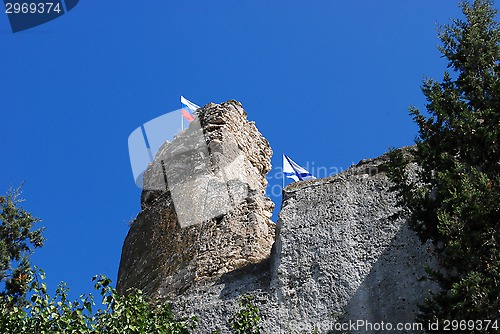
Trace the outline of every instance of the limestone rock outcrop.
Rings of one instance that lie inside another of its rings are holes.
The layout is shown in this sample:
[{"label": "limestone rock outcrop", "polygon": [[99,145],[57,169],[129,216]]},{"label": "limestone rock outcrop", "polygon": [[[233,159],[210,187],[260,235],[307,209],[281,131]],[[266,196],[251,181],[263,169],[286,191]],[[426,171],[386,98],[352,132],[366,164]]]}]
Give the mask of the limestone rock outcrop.
[{"label": "limestone rock outcrop", "polygon": [[[174,297],[164,296],[164,300],[170,302],[175,313],[186,316],[195,315],[199,318],[197,333],[210,333],[218,329],[223,333],[231,333],[227,319],[238,311],[238,301],[241,296],[251,294],[261,313],[262,333],[333,333],[340,332],[361,333],[372,332],[363,327],[357,329],[337,330],[336,324],[362,321],[367,326],[379,325],[383,322],[395,328],[399,324],[416,325],[417,303],[422,301],[427,292],[436,288],[426,277],[424,265],[436,266],[432,245],[426,244],[422,245],[414,232],[410,230],[404,217],[394,218],[399,211],[395,194],[390,191],[390,182],[385,174],[384,165],[387,157],[368,159],[340,174],[323,179],[293,183],[284,189],[282,206],[277,225],[276,240],[269,260],[226,273],[216,280],[195,285]],[[422,331],[412,329],[396,331],[400,333],[418,333]]]},{"label": "limestone rock outcrop", "polygon": [[[425,265],[436,267],[433,248],[430,244],[422,245],[415,233],[409,229],[404,213],[398,206],[396,194],[391,191],[391,184],[385,172],[386,155],[377,158],[364,160],[342,173],[328,178],[292,184],[286,188],[277,228],[277,237],[273,256],[272,287],[276,292],[281,311],[281,317],[289,324],[280,326],[281,332],[299,333],[301,327],[308,332],[315,326],[323,333],[333,330],[336,318],[341,318],[345,322],[356,322],[360,320],[366,324],[379,325],[383,322],[389,323],[396,328],[397,324],[414,323],[419,304],[428,291],[437,288],[426,278]],[[371,332],[365,328],[350,331],[354,333]],[[400,333],[419,332],[401,330]]]},{"label": "limestone rock outcrop", "polygon": [[[426,278],[425,265],[436,266],[432,245],[421,244],[414,232],[409,229],[385,171],[386,156],[364,160],[344,172],[322,179],[292,183],[283,190],[283,201],[276,226],[269,220],[273,204],[265,196],[265,175],[270,169],[271,151],[267,142],[247,119],[239,103],[232,101],[220,105],[210,104],[198,111],[199,125],[194,124],[171,143],[166,143],[145,175],[146,189],[142,195],[143,210],[132,225],[123,247],[118,286],[120,292],[130,287],[139,288],[160,301],[171,303],[174,313],[183,316],[196,315],[199,320],[196,333],[231,333],[228,318],[237,312],[239,298],[250,293],[261,312],[262,333],[323,333],[336,332],[339,319],[370,324],[391,323],[394,327],[399,323],[413,323],[419,303],[428,291],[437,288]],[[365,333],[365,327],[346,332]],[[397,331],[401,333],[417,333],[414,329]],[[200,208],[189,208],[189,200]],[[204,208],[202,203],[213,203]]]},{"label": "limestone rock outcrop", "polygon": [[132,224],[123,246],[117,286],[118,292],[123,292],[132,287],[140,289],[152,296],[178,295],[196,282],[216,278],[225,273],[268,258],[274,241],[274,225],[270,220],[274,206],[273,202],[264,195],[267,184],[266,175],[271,168],[270,159],[272,152],[268,142],[257,130],[254,123],[246,120],[246,113],[237,101],[229,101],[220,105],[210,104],[198,110],[196,119],[171,142],[166,142],[160,149],[144,174],[144,189],[141,198],[142,210]]}]

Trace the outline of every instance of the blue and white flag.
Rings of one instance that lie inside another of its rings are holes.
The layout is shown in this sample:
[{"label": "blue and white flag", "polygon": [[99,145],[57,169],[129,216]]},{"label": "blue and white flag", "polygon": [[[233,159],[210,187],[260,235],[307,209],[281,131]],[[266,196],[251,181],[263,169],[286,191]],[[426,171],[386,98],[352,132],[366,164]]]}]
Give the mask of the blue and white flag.
[{"label": "blue and white flag", "polygon": [[317,178],[307,171],[307,170],[300,166],[292,160],[287,156],[283,154],[283,175],[288,178],[290,178],[296,181],[312,180]]}]

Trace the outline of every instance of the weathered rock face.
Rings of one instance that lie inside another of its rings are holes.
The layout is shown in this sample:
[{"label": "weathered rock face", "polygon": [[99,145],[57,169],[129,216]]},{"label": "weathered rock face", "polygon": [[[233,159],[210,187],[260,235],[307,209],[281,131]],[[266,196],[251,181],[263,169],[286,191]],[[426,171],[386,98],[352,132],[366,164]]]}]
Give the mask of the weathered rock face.
[{"label": "weathered rock face", "polygon": [[171,143],[167,142],[161,147],[153,162],[144,174],[144,188],[141,201],[142,211],[132,224],[123,247],[117,286],[118,291],[122,292],[131,287],[138,288],[153,296],[177,295],[190,287],[193,283],[217,277],[225,273],[268,258],[274,239],[274,225],[270,219],[274,205],[270,199],[264,196],[267,183],[265,177],[271,168],[270,159],[272,152],[268,143],[258,131],[253,123],[246,120],[246,113],[238,102],[230,101],[220,105],[210,104],[199,110],[197,119],[191,123],[189,128],[175,138]]},{"label": "weathered rock face", "polygon": [[[338,175],[323,179],[294,183],[286,187],[276,233],[276,240],[269,260],[225,274],[215,281],[190,286],[186,291],[174,297],[165,297],[172,305],[175,312],[186,316],[196,314],[199,319],[197,333],[210,333],[218,328],[223,333],[231,333],[227,319],[238,310],[238,297],[251,293],[261,312],[263,333],[320,333],[339,332],[361,333],[370,332],[370,327],[363,326],[336,331],[339,318],[346,324],[362,320],[366,326],[390,323],[395,328],[400,323],[413,325],[418,302],[422,301],[428,290],[436,288],[426,278],[425,265],[435,266],[432,247],[422,244],[403,218],[395,219],[394,215],[398,212],[395,194],[390,191],[390,183],[384,171],[384,157],[365,161]],[[418,329],[395,331],[399,333],[419,333]]]},{"label": "weathered rock face", "polygon": [[[384,171],[387,156],[375,159],[365,160],[341,174],[324,179],[292,184],[286,189],[277,230],[271,286],[275,289],[280,306],[282,319],[287,319],[280,329],[284,332],[310,331],[315,326],[322,332],[335,329],[332,314],[342,315],[343,321],[355,323],[359,320],[376,326],[384,322],[395,326],[399,323],[414,323],[418,304],[429,289],[436,288],[426,279],[425,264],[435,265],[431,246],[421,244],[414,232],[409,229],[404,218],[396,218],[400,212],[396,202],[396,196],[390,189],[390,183]],[[367,332],[370,327],[361,327],[351,332]],[[397,332],[419,332],[413,330]]]},{"label": "weathered rock face", "polygon": [[[418,301],[422,301],[428,290],[435,288],[425,277],[424,265],[435,265],[431,246],[421,244],[413,231],[409,230],[403,215],[395,219],[400,210],[384,169],[385,156],[363,161],[344,172],[328,178],[294,183],[285,188],[275,239],[269,218],[272,206],[263,195],[266,183],[264,177],[269,170],[270,149],[236,102],[228,102],[221,105],[208,105],[200,111],[200,128],[208,145],[207,153],[197,141],[184,142],[192,133],[188,133],[162,148],[156,159],[171,161],[157,168],[152,167],[145,174],[146,182],[155,190],[143,192],[143,209],[132,226],[123,248],[118,287],[121,292],[130,287],[141,288],[149,294],[171,304],[175,314],[186,316],[198,315],[197,333],[210,333],[216,330],[230,334],[228,319],[238,310],[238,297],[251,293],[261,312],[263,333],[326,333],[336,329],[334,315],[345,314],[344,322],[363,320],[365,324],[412,323],[416,314]],[[181,189],[180,193],[191,191],[204,200],[192,199],[201,203],[217,198],[214,211],[203,209],[179,219],[184,206],[182,196],[174,195]],[[188,146],[196,158],[186,159],[184,155],[169,153],[182,151]],[[197,177],[186,176],[178,171],[183,165],[194,171]],[[361,334],[368,331],[366,326],[343,331]],[[163,191],[156,185],[166,178],[169,192]],[[411,333],[420,331],[411,329],[396,331]],[[216,213],[215,218],[197,222]],[[205,154],[216,157],[204,161]],[[193,124],[188,131],[196,131]],[[216,188],[207,192],[207,186]]]}]

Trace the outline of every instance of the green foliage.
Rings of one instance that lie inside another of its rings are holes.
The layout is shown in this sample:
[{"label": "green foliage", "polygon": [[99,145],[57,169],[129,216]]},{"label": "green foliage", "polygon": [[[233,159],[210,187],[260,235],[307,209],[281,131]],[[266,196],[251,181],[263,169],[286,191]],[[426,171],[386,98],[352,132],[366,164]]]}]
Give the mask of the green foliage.
[{"label": "green foliage", "polygon": [[33,229],[34,224],[41,221],[24,210],[20,205],[23,201],[20,197],[21,192],[20,187],[15,190],[10,189],[6,197],[0,197],[0,279],[5,285],[5,294],[12,296],[17,299],[23,296],[28,287],[31,268],[29,259],[34,249],[43,246],[44,239],[42,235],[43,228]]},{"label": "green foliage", "polygon": [[92,295],[82,295],[77,301],[69,301],[68,296],[68,288],[63,282],[59,285],[53,297],[47,293],[44,272],[36,267],[32,269],[29,258],[35,248],[43,246],[42,228],[33,231],[33,225],[40,221],[18,206],[23,201],[19,198],[20,188],[12,192],[12,188],[5,197],[0,197],[0,280],[5,283],[5,291],[0,294],[0,333],[34,333],[39,334],[66,333],[107,333],[111,334],[126,333],[188,334],[195,328],[196,318],[175,319],[168,304],[156,305],[139,291],[130,290],[124,295],[119,295],[111,285],[111,280],[102,275],[94,277],[95,287],[100,293],[105,308],[93,312],[94,301]]},{"label": "green foliage", "polygon": [[28,293],[29,297],[21,303],[16,301],[13,296],[4,296],[0,305],[0,331],[3,333],[89,333],[93,328],[93,319],[89,312],[85,312],[86,309],[91,309],[93,302],[92,297],[81,296],[79,301],[70,302],[67,297],[68,289],[64,283],[60,284],[56,291],[55,297],[48,296],[46,286],[43,282],[45,275],[43,271],[36,269],[30,270],[29,274],[32,279],[29,283]]},{"label": "green foliage", "polygon": [[[442,82],[437,82],[431,79],[425,81],[422,90],[427,99],[427,116],[415,108],[410,108],[410,113],[419,127],[419,135],[414,148],[405,151],[399,150],[390,152],[391,160],[390,174],[401,196],[401,204],[408,208],[411,215],[411,225],[418,233],[422,241],[430,240],[435,244],[444,272],[430,272],[431,278],[438,282],[442,290],[430,296],[422,307],[421,321],[473,319],[498,319],[500,312],[500,226],[499,222],[500,212],[500,80],[500,28],[495,19],[496,12],[491,1],[477,0],[472,3],[465,2],[461,4],[466,20],[454,20],[452,24],[443,26],[440,32],[441,51],[454,73],[445,72]],[[408,165],[414,162],[419,166],[415,175],[410,175]]]},{"label": "green foliage", "polygon": [[196,327],[196,319],[175,319],[168,304],[154,305],[139,291],[130,290],[125,296],[118,295],[115,289],[111,287],[111,280],[103,276],[97,276],[92,279],[96,281],[95,287],[100,293],[105,308],[93,312],[94,301],[92,295],[83,295],[76,301],[70,301],[67,294],[69,290],[65,284],[61,283],[57,289],[54,298],[48,294],[45,283],[43,283],[44,273],[32,271],[30,275],[34,278],[29,285],[28,293],[30,297],[21,304],[15,301],[13,296],[4,296],[0,305],[0,333],[107,333],[111,334],[126,333],[186,334]]},{"label": "green foliage", "polygon": [[196,326],[196,318],[191,318],[175,319],[168,303],[162,303],[158,305],[154,304],[139,290],[129,290],[123,295],[118,295],[115,289],[111,287],[111,280],[103,276],[99,277],[95,276],[92,280],[96,280],[95,288],[100,291],[103,300],[103,304],[107,306],[105,310],[100,310],[96,313],[95,318],[97,333],[107,333],[111,334],[130,333],[184,334],[190,333]]},{"label": "green foliage", "polygon": [[232,328],[236,334],[259,334],[261,330],[259,326],[260,316],[258,307],[252,304],[253,297],[251,295],[241,296],[239,303],[240,305],[240,309],[230,320],[231,329]]}]

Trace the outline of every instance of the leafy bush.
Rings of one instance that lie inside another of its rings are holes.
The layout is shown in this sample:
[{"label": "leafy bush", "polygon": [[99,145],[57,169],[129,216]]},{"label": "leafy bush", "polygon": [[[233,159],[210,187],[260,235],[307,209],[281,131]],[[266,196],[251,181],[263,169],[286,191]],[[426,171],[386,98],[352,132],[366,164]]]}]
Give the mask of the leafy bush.
[{"label": "leafy bush", "polygon": [[20,303],[12,296],[4,296],[0,304],[0,332],[5,333],[105,333],[113,334],[130,333],[188,334],[196,325],[196,318],[175,319],[168,304],[155,305],[138,290],[130,290],[124,295],[118,295],[116,291],[111,285],[111,280],[103,276],[96,276],[92,279],[96,281],[95,287],[100,293],[105,309],[99,309],[94,313],[93,308],[95,304],[92,295],[82,295],[78,301],[68,301],[68,287],[62,282],[57,289],[54,297],[50,296],[43,281],[45,274],[40,270],[29,272],[32,278],[27,293],[30,297]]},{"label": "leafy bush", "polygon": [[236,334],[260,334],[260,330],[259,324],[260,318],[259,311],[258,307],[252,304],[253,297],[251,295],[241,296],[239,303],[240,309],[230,320],[231,329],[232,328]]}]

